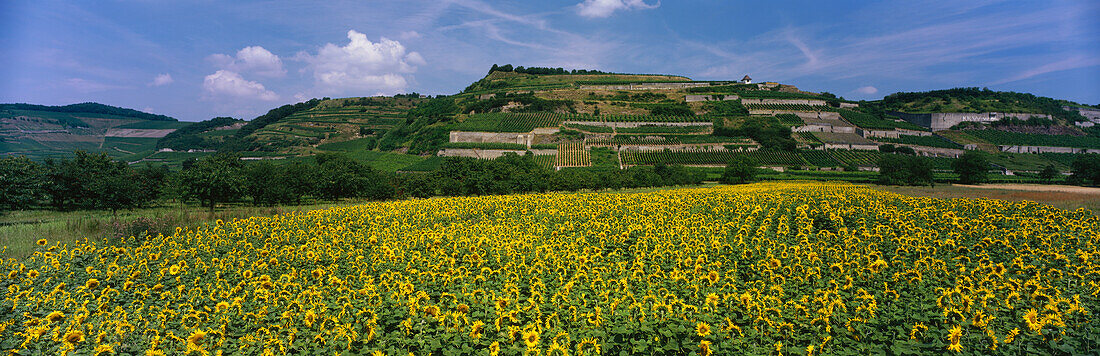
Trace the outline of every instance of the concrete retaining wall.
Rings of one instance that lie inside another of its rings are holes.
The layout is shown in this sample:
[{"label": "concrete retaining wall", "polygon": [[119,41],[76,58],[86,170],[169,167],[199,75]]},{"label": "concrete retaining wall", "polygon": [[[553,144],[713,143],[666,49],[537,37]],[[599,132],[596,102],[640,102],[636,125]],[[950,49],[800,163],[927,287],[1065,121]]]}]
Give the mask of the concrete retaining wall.
[{"label": "concrete retaining wall", "polygon": [[946,130],[954,126],[963,122],[970,122],[989,123],[999,121],[1008,117],[1014,117],[1020,119],[1025,120],[1031,117],[1039,117],[1051,119],[1051,115],[1041,114],[1015,113],[987,112],[985,113],[932,113],[916,114],[891,111],[886,114],[897,116],[914,124],[929,128],[934,131]]},{"label": "concrete retaining wall", "polygon": [[532,134],[528,133],[508,133],[486,132],[477,132],[451,131],[449,137],[449,142],[454,143],[500,143],[521,144],[530,147],[532,138]]},{"label": "concrete retaining wall", "polygon": [[785,104],[800,105],[821,106],[825,106],[826,102],[822,100],[806,99],[759,99],[743,98],[741,100],[742,104]]},{"label": "concrete retaining wall", "polygon": [[[520,151],[520,149],[489,149],[467,148],[444,148],[439,151],[438,157],[466,157],[486,159],[493,159],[502,156],[507,153],[513,153],[520,156],[527,154],[527,151]],[[531,149],[531,153],[538,155],[558,155],[558,149]]]},{"label": "concrete retaining wall", "polygon": [[833,143],[825,143],[824,146],[825,149],[832,149],[855,150],[878,150],[878,144],[855,144]]},{"label": "concrete retaining wall", "polygon": [[680,89],[710,86],[710,83],[671,82],[666,83],[640,83],[628,84],[606,85],[581,85],[579,89],[586,90],[675,90]]},{"label": "concrete retaining wall", "polygon": [[1091,153],[1093,154],[1100,153],[1100,149],[1073,148],[1069,147],[1036,146],[1002,145],[997,148],[1003,152],[1020,153],[1075,153],[1073,154],[1082,153]]},{"label": "concrete retaining wall", "polygon": [[574,121],[565,121],[566,124],[575,124],[591,126],[609,127],[628,128],[632,128],[644,126],[657,126],[680,127],[707,126],[713,126],[713,122],[618,122],[596,121]]},{"label": "concrete retaining wall", "polygon": [[817,112],[791,111],[785,110],[749,110],[750,115],[760,115],[773,116],[781,114],[792,114],[804,119],[817,119],[836,120],[840,120],[841,116],[836,112],[825,112],[821,111]]},{"label": "concrete retaining wall", "polygon": [[840,102],[839,105],[840,108],[858,108],[860,104],[856,103],[850,103]]},{"label": "concrete retaining wall", "polygon": [[870,138],[871,137],[898,138],[902,135],[921,136],[931,136],[932,132],[902,129],[888,130],[870,130],[858,129],[857,131],[861,136]]},{"label": "concrete retaining wall", "polygon": [[716,101],[730,101],[741,100],[737,95],[720,95],[685,95],[685,102],[693,102]]},{"label": "concrete retaining wall", "polygon": [[843,126],[820,123],[814,123],[802,126],[794,127],[793,126],[792,131],[797,132],[818,132],[841,133],[855,133],[857,128],[850,126]]}]

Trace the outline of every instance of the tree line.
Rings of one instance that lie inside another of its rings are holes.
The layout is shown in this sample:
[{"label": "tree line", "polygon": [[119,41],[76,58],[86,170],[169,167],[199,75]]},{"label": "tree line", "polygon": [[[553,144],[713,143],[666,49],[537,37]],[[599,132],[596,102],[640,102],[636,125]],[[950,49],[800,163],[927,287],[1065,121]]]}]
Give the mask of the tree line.
[{"label": "tree line", "polygon": [[489,72],[490,74],[494,72],[511,72],[536,75],[552,75],[575,74],[612,74],[597,70],[574,69],[570,70],[566,70],[563,68],[533,67],[528,67],[520,66],[514,67],[510,64],[506,64],[501,67],[494,63]]},{"label": "tree line", "polygon": [[312,160],[277,164],[268,161],[246,162],[233,153],[219,153],[202,159],[185,161],[181,170],[173,172],[164,166],[133,167],[123,162],[112,160],[109,156],[78,151],[73,159],[36,162],[21,156],[0,159],[0,211],[46,208],[58,210],[119,210],[146,207],[168,200],[184,203],[196,203],[213,211],[220,204],[237,202],[265,206],[300,204],[307,199],[334,201],[350,198],[374,200],[539,192],[612,189],[700,184],[705,176],[701,170],[676,166],[649,166],[626,169],[566,169],[557,171],[537,163],[532,156],[506,155],[495,160],[447,157],[435,171],[402,173],[377,171],[340,153],[325,153],[314,156]]}]

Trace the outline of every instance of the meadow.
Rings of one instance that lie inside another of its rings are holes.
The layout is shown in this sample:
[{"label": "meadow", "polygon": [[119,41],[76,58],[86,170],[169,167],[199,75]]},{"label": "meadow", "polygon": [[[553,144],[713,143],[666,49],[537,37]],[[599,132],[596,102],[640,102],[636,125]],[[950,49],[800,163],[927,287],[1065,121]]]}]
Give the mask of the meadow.
[{"label": "meadow", "polygon": [[1100,288],[1097,260],[1100,219],[1085,209],[1071,211],[1031,202],[911,197],[844,183],[773,182],[745,185],[633,192],[556,193],[428,199],[373,203],[231,220],[176,230],[166,235],[84,240],[65,244],[41,239],[30,257],[0,263],[5,293],[0,305],[0,349],[32,354],[96,353],[199,354],[333,354],[348,350],[364,354],[778,354],[1045,354],[1086,353],[1099,347],[1100,325],[1093,316]]}]

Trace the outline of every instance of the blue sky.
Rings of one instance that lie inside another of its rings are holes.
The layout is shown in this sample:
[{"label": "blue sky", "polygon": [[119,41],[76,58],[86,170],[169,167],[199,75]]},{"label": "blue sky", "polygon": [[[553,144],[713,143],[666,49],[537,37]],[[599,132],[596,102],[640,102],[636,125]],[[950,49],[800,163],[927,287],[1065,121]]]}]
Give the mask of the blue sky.
[{"label": "blue sky", "polygon": [[970,86],[1026,92],[1100,105],[1100,2],[1081,0],[1025,1],[699,1],[646,0],[489,1],[473,0],[429,1],[329,1],[313,4],[297,1],[0,1],[0,102],[25,102],[54,105],[91,101],[133,108],[193,121],[224,115],[250,119],[273,107],[314,97],[342,97],[413,92],[452,95],[484,75],[492,63],[591,69],[620,72],[678,74],[701,80],[737,79],[748,73],[755,79],[793,84],[810,91],[827,91],[852,99],[877,99],[890,93]]}]

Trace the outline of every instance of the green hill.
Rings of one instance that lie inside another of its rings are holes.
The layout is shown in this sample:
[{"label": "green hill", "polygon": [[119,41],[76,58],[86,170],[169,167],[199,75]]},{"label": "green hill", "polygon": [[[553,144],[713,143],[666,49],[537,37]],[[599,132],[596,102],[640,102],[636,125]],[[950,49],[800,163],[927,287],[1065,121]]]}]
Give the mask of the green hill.
[{"label": "green hill", "polygon": [[188,124],[167,116],[146,113],[135,110],[94,103],[83,103],[63,106],[48,106],[28,104],[0,104],[0,154],[15,155],[25,155],[33,159],[70,156],[74,150],[84,150],[92,152],[105,152],[117,158],[124,158],[143,152],[150,152],[154,149],[157,138]]}]

